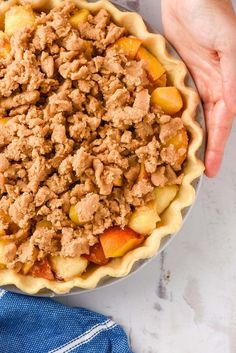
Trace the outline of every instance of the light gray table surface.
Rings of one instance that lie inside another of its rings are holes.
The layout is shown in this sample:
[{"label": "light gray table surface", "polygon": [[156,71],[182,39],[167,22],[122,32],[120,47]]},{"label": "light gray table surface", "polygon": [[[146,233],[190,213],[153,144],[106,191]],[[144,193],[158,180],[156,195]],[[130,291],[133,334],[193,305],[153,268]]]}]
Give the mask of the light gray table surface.
[{"label": "light gray table surface", "polygon": [[[68,305],[79,306],[91,309],[112,317],[115,321],[123,326],[129,337],[131,346],[134,353],[236,353],[236,162],[236,127],[235,123],[227,148],[226,154],[222,169],[218,178],[210,181],[205,178],[198,199],[192,212],[181,231],[162,255],[156,258],[143,269],[129,278],[110,287],[88,293],[57,299]],[[159,0],[116,1],[123,5],[127,4],[137,10],[153,25],[161,31],[160,4]]]}]

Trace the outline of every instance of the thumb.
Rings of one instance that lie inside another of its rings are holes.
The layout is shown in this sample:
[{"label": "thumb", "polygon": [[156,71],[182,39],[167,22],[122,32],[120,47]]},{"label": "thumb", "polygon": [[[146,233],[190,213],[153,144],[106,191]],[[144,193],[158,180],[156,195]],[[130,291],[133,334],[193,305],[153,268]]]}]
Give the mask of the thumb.
[{"label": "thumb", "polygon": [[225,146],[231,130],[233,119],[233,115],[228,109],[225,104],[223,100],[219,100],[215,105],[206,105],[205,108],[206,119],[208,135],[208,139],[206,155],[205,161],[206,171],[206,175],[209,177],[214,177],[217,175],[221,165],[223,157]]}]

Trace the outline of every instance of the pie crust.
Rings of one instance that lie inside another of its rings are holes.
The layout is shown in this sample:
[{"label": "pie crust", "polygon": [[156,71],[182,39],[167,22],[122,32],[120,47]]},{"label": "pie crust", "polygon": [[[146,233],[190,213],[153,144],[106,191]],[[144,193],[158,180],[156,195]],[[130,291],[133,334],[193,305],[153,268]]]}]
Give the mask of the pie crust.
[{"label": "pie crust", "polygon": [[[204,170],[204,164],[199,160],[197,155],[203,139],[203,132],[199,125],[195,119],[199,98],[195,90],[185,85],[185,79],[188,73],[185,64],[168,53],[164,37],[159,34],[153,34],[148,31],[141,16],[136,13],[124,12],[121,11],[107,0],[101,0],[95,3],[89,3],[83,0],[73,0],[79,8],[86,8],[93,13],[97,12],[101,9],[106,9],[111,15],[115,23],[126,28],[129,33],[134,36],[143,40],[143,44],[164,66],[173,85],[176,86],[184,98],[185,108],[182,115],[182,119],[186,127],[191,138],[188,150],[187,160],[184,169],[184,177],[178,193],[175,199],[161,217],[161,221],[158,227],[146,240],[143,245],[129,252],[121,258],[117,258],[110,261],[107,265],[87,270],[82,276],[65,282],[55,281],[51,281],[41,278],[37,278],[20,274],[8,269],[0,270],[0,285],[14,285],[24,292],[30,294],[35,294],[47,289],[59,294],[63,294],[69,292],[72,288],[77,287],[84,289],[92,289],[96,287],[101,280],[108,276],[113,277],[123,277],[129,274],[133,266],[137,261],[146,259],[152,257],[157,253],[163,238],[180,230],[183,221],[182,210],[192,204],[195,198],[195,190],[191,183],[202,174]],[[37,10],[50,10],[61,2],[60,0],[27,0],[23,3],[27,3]],[[9,0],[0,4],[0,30],[3,26],[4,14],[12,5],[18,4],[18,0]]]}]

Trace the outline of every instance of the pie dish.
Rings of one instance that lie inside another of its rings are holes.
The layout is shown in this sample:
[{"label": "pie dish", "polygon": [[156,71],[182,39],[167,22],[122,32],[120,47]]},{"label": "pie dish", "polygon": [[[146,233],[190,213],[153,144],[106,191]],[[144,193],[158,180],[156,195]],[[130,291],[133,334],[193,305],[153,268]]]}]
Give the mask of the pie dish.
[{"label": "pie dish", "polygon": [[73,287],[94,288],[103,277],[121,277],[127,275],[136,261],[152,257],[158,250],[162,238],[179,230],[182,222],[182,209],[193,203],[195,191],[191,183],[203,173],[203,164],[197,157],[197,152],[202,142],[202,131],[195,119],[198,97],[195,91],[186,86],[184,82],[187,72],[184,63],[173,58],[167,53],[164,37],[148,32],[139,14],[122,12],[108,1],[82,2],[41,1],[35,1],[9,1],[0,5],[0,22],[5,32],[0,34],[1,46],[1,77],[0,81],[1,101],[1,145],[0,168],[1,174],[0,285],[14,284],[23,292],[34,294],[45,288],[60,294],[70,291]]}]

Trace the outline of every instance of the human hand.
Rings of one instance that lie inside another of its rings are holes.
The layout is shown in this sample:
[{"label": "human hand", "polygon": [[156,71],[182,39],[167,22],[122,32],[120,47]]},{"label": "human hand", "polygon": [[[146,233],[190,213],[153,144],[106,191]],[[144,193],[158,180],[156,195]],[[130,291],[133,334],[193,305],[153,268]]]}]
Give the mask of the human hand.
[{"label": "human hand", "polygon": [[236,17],[231,2],[227,0],[162,0],[162,15],[165,34],[168,40],[172,43],[187,65],[196,83],[201,97],[203,101],[205,113],[208,135],[208,139],[205,163],[207,176],[212,177],[216,176],[222,162],[224,150],[232,125],[233,119],[236,114]]}]

